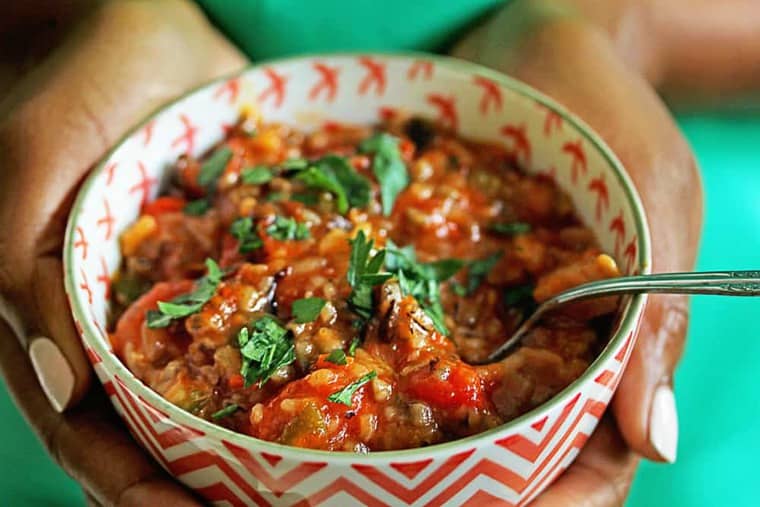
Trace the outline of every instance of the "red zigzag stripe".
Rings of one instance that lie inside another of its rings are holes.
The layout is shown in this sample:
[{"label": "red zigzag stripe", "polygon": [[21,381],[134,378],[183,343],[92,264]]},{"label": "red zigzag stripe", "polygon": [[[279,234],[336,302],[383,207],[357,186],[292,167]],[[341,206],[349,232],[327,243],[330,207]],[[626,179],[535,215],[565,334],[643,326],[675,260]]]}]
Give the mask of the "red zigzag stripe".
[{"label": "red zigzag stripe", "polygon": [[276,478],[265,470],[246,449],[223,440],[223,444],[251,474],[278,497],[299,483],[326,467],[328,463],[320,462],[309,462],[303,463],[289,471],[280,477]]},{"label": "red zigzag stripe", "polygon": [[436,471],[431,474],[417,486],[410,489],[384,473],[374,466],[366,465],[352,465],[353,468],[389,493],[399,498],[407,503],[411,503],[425,494],[456,468],[465,460],[474,453],[473,449],[453,456],[445,461]]}]

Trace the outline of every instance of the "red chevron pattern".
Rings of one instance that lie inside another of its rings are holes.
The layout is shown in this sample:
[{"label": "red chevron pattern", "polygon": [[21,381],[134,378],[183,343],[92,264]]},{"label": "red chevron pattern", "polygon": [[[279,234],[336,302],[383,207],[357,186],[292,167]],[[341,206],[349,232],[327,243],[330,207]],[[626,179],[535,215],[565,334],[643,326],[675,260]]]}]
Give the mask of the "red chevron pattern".
[{"label": "red chevron pattern", "polygon": [[642,269],[645,236],[634,221],[635,212],[620,181],[596,147],[575,124],[573,120],[516,92],[498,80],[466,75],[443,62],[379,55],[292,60],[246,71],[224,82],[220,81],[183,99],[128,138],[129,150],[116,149],[96,175],[72,227],[72,236],[66,246],[71,265],[67,271],[69,296],[88,357],[111,400],[136,440],[168,471],[209,502],[222,505],[299,506],[316,505],[523,506],[538,495],[568,467],[589,438],[616,389],[634,346],[638,321],[619,332],[626,334],[614,339],[615,353],[605,355],[586,382],[580,383],[564,399],[536,410],[534,417],[487,437],[453,444],[448,452],[434,448],[416,454],[374,458],[318,455],[283,447],[275,452],[252,439],[221,433],[203,421],[175,417],[164,403],[155,402],[154,393],[133,389],[135,380],[122,377],[106,335],[107,295],[110,286],[109,265],[117,265],[120,227],[130,221],[123,210],[135,210],[154,193],[166,164],[166,153],[203,151],[214,141],[205,138],[237,120],[235,105],[245,90],[255,89],[262,116],[297,122],[307,104],[316,126],[330,120],[340,122],[366,109],[369,121],[410,113],[436,115],[450,127],[466,135],[474,130],[506,144],[527,170],[549,176],[574,197],[584,219],[628,274]]}]

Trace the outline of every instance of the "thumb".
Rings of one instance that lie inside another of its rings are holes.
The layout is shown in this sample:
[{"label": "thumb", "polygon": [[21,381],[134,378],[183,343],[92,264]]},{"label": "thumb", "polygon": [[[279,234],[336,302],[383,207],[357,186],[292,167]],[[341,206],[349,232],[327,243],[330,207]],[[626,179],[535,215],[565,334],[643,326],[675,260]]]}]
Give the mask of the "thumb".
[{"label": "thumb", "polygon": [[60,412],[79,401],[88,390],[91,379],[91,370],[79,340],[78,333],[72,320],[68,302],[64,291],[62,262],[58,257],[45,256],[37,259],[32,277],[32,295],[38,307],[37,312],[38,320],[27,345],[29,357],[41,387],[56,410]]},{"label": "thumb", "polygon": [[673,388],[673,373],[683,350],[687,323],[688,301],[687,297],[661,296],[651,296],[644,314],[637,344],[634,348],[612,405],[612,409],[624,438],[632,449],[646,458],[657,461],[674,462],[677,455],[678,433],[678,420]]}]

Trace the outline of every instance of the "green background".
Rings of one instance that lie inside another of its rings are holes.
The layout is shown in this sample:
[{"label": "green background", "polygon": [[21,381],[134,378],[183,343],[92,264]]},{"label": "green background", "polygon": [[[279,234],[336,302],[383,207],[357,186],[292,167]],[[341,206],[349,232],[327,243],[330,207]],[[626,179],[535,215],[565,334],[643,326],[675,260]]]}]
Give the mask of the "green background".
[{"label": "green background", "polygon": [[[678,462],[673,465],[641,464],[628,504],[633,507],[736,506],[760,504],[755,479],[760,448],[760,393],[755,387],[760,341],[750,318],[760,305],[751,299],[704,297],[694,299],[687,350],[675,381],[681,424]],[[417,0],[355,1],[327,0],[312,3],[301,0],[264,0],[233,2],[201,0],[213,18],[255,60],[308,50],[312,52],[345,49],[438,49],[499,2],[495,0]],[[702,168],[707,200],[705,227],[698,269],[760,268],[760,115],[704,113],[679,116],[679,122],[694,147]],[[0,504],[11,506],[57,506],[82,505],[85,500],[77,485],[53,464],[14,407],[5,389],[0,387],[0,472]]]}]

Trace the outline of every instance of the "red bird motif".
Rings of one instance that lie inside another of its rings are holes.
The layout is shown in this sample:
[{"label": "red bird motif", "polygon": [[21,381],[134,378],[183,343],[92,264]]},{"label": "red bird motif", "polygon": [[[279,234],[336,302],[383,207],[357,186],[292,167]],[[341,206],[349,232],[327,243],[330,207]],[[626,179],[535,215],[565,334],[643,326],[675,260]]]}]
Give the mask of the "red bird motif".
[{"label": "red bird motif", "polygon": [[257,100],[262,103],[270,97],[272,97],[274,106],[278,108],[281,106],[286,94],[286,85],[288,80],[287,76],[278,73],[273,69],[268,67],[264,69],[264,73],[267,77],[269,81],[269,86],[260,93]]},{"label": "red bird motif", "polygon": [[427,96],[427,102],[438,110],[439,120],[442,124],[447,126],[454,130],[456,130],[458,126],[458,117],[455,104],[455,96],[445,96],[440,94],[432,93]]},{"label": "red bird motif", "polygon": [[198,128],[192,124],[189,118],[185,115],[181,113],[180,120],[184,127],[183,133],[174,140],[171,145],[172,148],[176,148],[184,143],[185,147],[185,153],[191,154],[194,148],[195,138]]},{"label": "red bird motif", "polygon": [[512,151],[512,155],[517,161],[522,154],[523,162],[527,165],[529,165],[531,160],[531,143],[527,136],[525,124],[519,126],[509,125],[503,126],[500,131],[503,136],[513,139]]},{"label": "red bird motif", "polygon": [[417,76],[421,73],[425,80],[430,80],[433,75],[433,62],[425,60],[415,60],[409,68],[407,72],[407,80],[411,81],[416,80]]},{"label": "red bird motif", "polygon": [[560,114],[553,110],[547,107],[546,112],[543,131],[545,136],[550,136],[553,130],[556,129],[558,130],[562,128],[563,120]]},{"label": "red bird motif", "polygon": [[337,67],[328,67],[327,65],[320,63],[314,63],[313,68],[317,71],[320,76],[320,80],[313,86],[309,93],[309,99],[313,101],[317,99],[323,89],[326,91],[326,99],[329,103],[333,101],[337,92],[338,84],[338,73],[340,69]]},{"label": "red bird motif", "polygon": [[616,258],[619,254],[624,241],[625,233],[625,224],[623,218],[623,212],[621,209],[619,213],[610,223],[609,228],[611,232],[615,233],[615,252]]},{"label": "red bird motif", "polygon": [[92,290],[88,282],[85,271],[80,269],[81,279],[82,277],[82,283],[81,281],[78,287],[84,290],[87,295],[88,304],[92,305],[93,301],[93,295]]},{"label": "red bird motif", "polygon": [[587,161],[585,153],[580,140],[573,142],[566,142],[563,146],[562,150],[570,156],[572,157],[571,168],[572,174],[571,179],[573,183],[576,183],[579,171],[586,175],[587,169]]},{"label": "red bird motif", "polygon": [[105,239],[106,241],[110,240],[113,232],[113,227],[115,220],[111,212],[110,207],[108,201],[104,198],[104,208],[105,212],[103,216],[96,221],[96,226],[105,226]]},{"label": "red bird motif", "polygon": [[140,181],[134,185],[129,189],[129,193],[142,192],[141,201],[141,208],[148,202],[153,185],[158,183],[157,179],[149,177],[144,165],[141,161],[138,161],[138,167],[141,177]]},{"label": "red bird motif", "polygon": [[217,89],[214,94],[214,98],[218,99],[226,94],[228,97],[228,103],[233,104],[237,99],[239,93],[240,87],[240,77],[234,77],[236,78],[229,79],[218,88]]},{"label": "red bird motif", "polygon": [[596,205],[596,214],[597,222],[601,220],[603,211],[609,209],[609,195],[607,186],[603,174],[599,177],[593,179],[589,182],[588,189],[597,194]]},{"label": "red bird motif", "polygon": [[632,267],[635,263],[635,261],[637,250],[637,238],[635,234],[630,242],[626,246],[623,255],[626,260],[626,271],[630,272]]},{"label": "red bird motif", "polygon": [[103,256],[101,256],[100,259],[101,271],[97,278],[96,277],[96,282],[104,284],[104,297],[106,301],[110,298],[110,294],[111,280],[110,275],[108,271],[107,265]]},{"label": "red bird motif", "polygon": [[105,166],[104,170],[106,173],[106,186],[110,186],[113,180],[115,171],[118,165],[116,162],[111,162]]},{"label": "red bird motif", "polygon": [[83,229],[78,225],[75,230],[76,231],[77,239],[74,243],[73,248],[82,248],[82,260],[86,260],[88,251],[89,243],[86,239]]},{"label": "red bird motif", "polygon": [[496,83],[489,79],[476,75],[473,79],[475,84],[483,89],[482,97],[479,106],[480,112],[484,115],[488,113],[492,106],[494,111],[501,111],[502,107],[502,97],[500,89]]},{"label": "red bird motif", "polygon": [[386,67],[385,63],[378,62],[369,57],[359,57],[358,62],[367,69],[367,73],[359,85],[358,91],[359,95],[364,95],[369,91],[370,86],[374,85],[375,92],[379,96],[383,95],[386,87]]},{"label": "red bird motif", "polygon": [[151,120],[145,124],[142,131],[143,131],[144,140],[143,141],[143,146],[148,146],[152,138],[154,126],[155,126],[156,120]]}]

